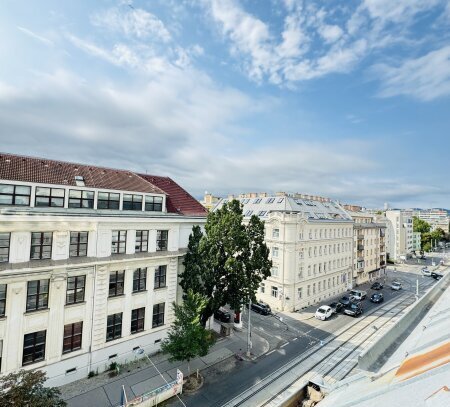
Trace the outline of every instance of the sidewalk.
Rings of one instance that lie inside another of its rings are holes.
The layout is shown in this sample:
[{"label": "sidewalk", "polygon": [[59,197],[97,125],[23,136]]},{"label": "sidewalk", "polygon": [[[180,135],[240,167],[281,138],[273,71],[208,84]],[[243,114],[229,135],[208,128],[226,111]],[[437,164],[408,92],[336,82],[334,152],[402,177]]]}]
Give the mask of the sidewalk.
[{"label": "sidewalk", "polygon": [[[176,370],[179,369],[187,376],[187,363],[175,362],[168,362],[168,356],[160,353],[149,357],[164,378],[164,380],[148,359],[144,357],[126,366],[121,366],[121,372],[118,376],[111,378],[108,371],[89,379],[88,378],[71,383],[61,387],[62,397],[66,400],[68,407],[114,407],[120,404],[121,390],[124,385],[129,400],[137,396],[159,387],[165,384],[165,380],[169,382],[176,379]],[[236,355],[244,357],[247,349],[247,332],[244,328],[242,331],[232,331],[229,337],[219,339],[206,356],[194,359],[190,363],[191,372],[205,369]],[[252,331],[252,348],[251,359],[255,359],[268,351],[269,347],[267,341]]]}]

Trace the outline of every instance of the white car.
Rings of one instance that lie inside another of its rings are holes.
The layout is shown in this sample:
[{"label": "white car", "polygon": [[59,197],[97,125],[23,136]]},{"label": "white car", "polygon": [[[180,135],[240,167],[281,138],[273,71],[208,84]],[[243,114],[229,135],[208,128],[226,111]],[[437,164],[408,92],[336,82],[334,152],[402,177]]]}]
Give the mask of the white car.
[{"label": "white car", "polygon": [[333,311],[331,307],[324,305],[320,307],[319,307],[316,312],[315,315],[316,318],[320,320],[325,320],[329,318],[333,313]]},{"label": "white car", "polygon": [[429,269],[425,267],[425,269],[424,267],[421,271],[424,276],[431,276],[431,272],[428,270]]},{"label": "white car", "polygon": [[349,294],[355,299],[358,301],[362,301],[363,300],[367,297],[367,293],[366,291],[358,290],[351,290]]},{"label": "white car", "polygon": [[391,285],[391,289],[397,291],[401,290],[402,288],[402,284],[399,282],[394,281]]}]

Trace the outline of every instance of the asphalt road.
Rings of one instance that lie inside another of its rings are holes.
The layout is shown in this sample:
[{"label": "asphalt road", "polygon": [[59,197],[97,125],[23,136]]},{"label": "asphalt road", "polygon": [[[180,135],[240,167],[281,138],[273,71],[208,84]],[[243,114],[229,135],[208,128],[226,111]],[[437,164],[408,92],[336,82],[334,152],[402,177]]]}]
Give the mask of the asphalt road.
[{"label": "asphalt road", "polygon": [[[268,340],[271,350],[265,355],[252,362],[248,361],[239,361],[233,358],[229,359],[202,372],[205,378],[205,382],[202,388],[194,394],[190,395],[184,394],[183,399],[187,406],[204,407],[219,407],[288,362],[314,345],[317,341],[324,340],[339,329],[354,322],[354,318],[344,315],[336,315],[326,321],[320,321],[314,318],[302,322],[283,314],[282,322],[278,319],[280,315],[272,316],[262,316],[252,311],[252,323],[254,331]],[[382,291],[387,302],[401,294],[390,289],[387,285],[394,279],[402,282],[404,291],[415,293],[417,278],[420,285],[419,295],[423,294],[423,290],[436,282],[431,277],[422,277],[419,273],[388,272],[386,286]],[[363,301],[364,311],[367,312],[379,306],[367,300]],[[182,406],[178,400],[172,399],[166,404],[170,406]],[[367,290],[369,299],[374,290],[367,287],[361,286],[357,288]],[[326,303],[333,301],[329,299]]]}]

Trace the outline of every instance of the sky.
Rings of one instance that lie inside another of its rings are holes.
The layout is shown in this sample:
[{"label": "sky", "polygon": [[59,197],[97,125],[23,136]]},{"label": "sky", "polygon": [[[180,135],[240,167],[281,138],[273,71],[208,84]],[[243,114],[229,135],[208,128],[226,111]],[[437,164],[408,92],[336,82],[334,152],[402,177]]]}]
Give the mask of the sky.
[{"label": "sky", "polygon": [[247,192],[295,192],[325,196],[344,202],[377,208],[388,202],[391,207],[450,207],[450,0],[318,0],[314,1],[288,0],[65,0],[2,0],[0,10],[0,151],[132,170],[171,177],[199,199],[207,191],[217,196]]}]

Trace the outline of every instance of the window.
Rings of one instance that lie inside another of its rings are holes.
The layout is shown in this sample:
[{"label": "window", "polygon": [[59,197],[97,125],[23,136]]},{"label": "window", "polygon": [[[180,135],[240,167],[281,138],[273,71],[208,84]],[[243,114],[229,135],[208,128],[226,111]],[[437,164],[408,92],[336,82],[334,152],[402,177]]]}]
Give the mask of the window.
[{"label": "window", "polygon": [[307,295],[309,298],[310,294],[310,285],[308,285],[307,288]]},{"label": "window", "polygon": [[154,287],[155,289],[159,288],[163,288],[166,287],[166,276],[167,266],[163,265],[158,267],[155,270],[154,283]]},{"label": "window", "polygon": [[81,349],[82,337],[83,321],[75,323],[64,325],[63,348],[63,354],[71,352],[76,350]]},{"label": "window", "polygon": [[100,192],[98,193],[97,204],[97,209],[119,209],[120,198],[120,194],[118,193]]},{"label": "window", "polygon": [[63,189],[55,188],[37,187],[35,195],[35,207],[64,207],[64,202],[65,190]]},{"label": "window", "polygon": [[301,287],[297,289],[297,296],[300,301],[302,298],[302,287]]},{"label": "window", "polygon": [[278,247],[272,247],[272,257],[278,257]]},{"label": "window", "polygon": [[69,197],[68,208],[94,208],[94,191],[69,190]]},{"label": "window", "polygon": [[272,237],[275,238],[279,238],[279,234],[280,230],[277,228],[275,229],[273,229],[272,233]]},{"label": "window", "polygon": [[256,204],[260,203],[262,199],[258,198],[256,199],[255,199],[253,203]]},{"label": "window", "polygon": [[69,253],[70,257],[83,257],[87,256],[88,234],[88,232],[70,232],[70,246]]},{"label": "window", "polygon": [[278,298],[278,287],[274,286],[272,286],[271,289],[271,293],[272,297]]},{"label": "window", "polygon": [[9,260],[10,237],[10,233],[0,233],[0,263],[3,262],[8,262]]},{"label": "window", "polygon": [[260,291],[263,295],[265,292],[265,283],[261,283],[260,286]]},{"label": "window", "polygon": [[112,254],[121,254],[126,252],[126,243],[127,231],[121,230],[113,230],[112,233]]},{"label": "window", "polygon": [[148,250],[148,237],[149,231],[138,230],[136,231],[135,252],[147,252]]},{"label": "window", "polygon": [[157,211],[161,212],[162,210],[163,198],[161,197],[147,196],[145,198],[145,211]]},{"label": "window", "polygon": [[264,211],[260,211],[258,214],[258,216],[266,216],[264,215],[268,212]]},{"label": "window", "polygon": [[133,273],[133,292],[138,292],[147,290],[146,289],[146,282],[147,268],[137,268]]},{"label": "window", "polygon": [[1,317],[5,316],[6,304],[7,285],[5,284],[0,284],[0,317]]},{"label": "window", "polygon": [[107,342],[121,337],[122,331],[122,313],[116,313],[118,314],[113,314],[108,316],[107,319],[107,327],[106,340]]},{"label": "window", "polygon": [[274,277],[278,277],[279,273],[278,272],[278,266],[273,266],[271,269],[271,276]]},{"label": "window", "polygon": [[75,276],[71,277],[68,277],[67,281],[66,300],[66,304],[72,304],[84,302],[85,292],[85,282],[86,276]]},{"label": "window", "polygon": [[52,240],[53,232],[32,232],[31,241],[31,259],[50,259],[52,250]]},{"label": "window", "polygon": [[48,306],[49,280],[36,280],[32,281],[29,281],[27,285],[27,296],[26,311],[32,311],[42,309],[46,309]]},{"label": "window", "polygon": [[245,216],[251,216],[253,212],[253,210],[248,210],[245,214]]},{"label": "window", "polygon": [[142,211],[142,207],[143,195],[125,194],[123,196],[123,210],[138,210]]},{"label": "window", "polygon": [[24,335],[23,353],[22,366],[23,366],[40,361],[45,360],[46,330],[40,331]]},{"label": "window", "polygon": [[132,310],[131,321],[131,333],[135,333],[139,332],[144,331],[145,310],[145,307],[141,308]]},{"label": "window", "polygon": [[284,200],[284,198],[279,198],[277,202],[278,203],[282,203]]},{"label": "window", "polygon": [[111,273],[110,271],[109,290],[109,297],[112,297],[122,295],[124,292],[124,279],[125,271],[112,271]]},{"label": "window", "polygon": [[28,206],[30,205],[31,187],[29,186],[12,185],[6,184],[0,184],[0,205],[7,205]]},{"label": "window", "polygon": [[157,233],[156,250],[159,251],[167,251],[168,247],[168,230],[158,230]]},{"label": "window", "polygon": [[159,304],[155,304],[153,307],[153,317],[152,326],[153,328],[164,325],[164,321],[165,303],[161,303]]}]

